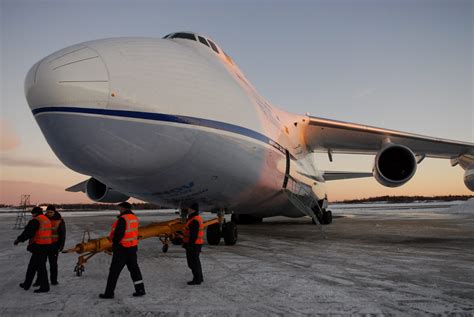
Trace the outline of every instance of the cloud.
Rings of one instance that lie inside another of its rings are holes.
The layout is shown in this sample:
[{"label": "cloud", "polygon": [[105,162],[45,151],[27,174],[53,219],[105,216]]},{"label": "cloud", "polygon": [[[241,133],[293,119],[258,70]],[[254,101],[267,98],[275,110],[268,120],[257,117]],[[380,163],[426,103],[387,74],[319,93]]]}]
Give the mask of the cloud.
[{"label": "cloud", "polygon": [[57,163],[49,162],[42,161],[28,158],[20,158],[4,157],[0,157],[0,161],[2,165],[3,166],[24,167],[48,168],[63,168],[65,167]]},{"label": "cloud", "polygon": [[9,124],[4,120],[0,119],[0,150],[1,152],[5,151],[9,151],[15,149],[20,143],[20,139],[13,129],[10,124]]}]

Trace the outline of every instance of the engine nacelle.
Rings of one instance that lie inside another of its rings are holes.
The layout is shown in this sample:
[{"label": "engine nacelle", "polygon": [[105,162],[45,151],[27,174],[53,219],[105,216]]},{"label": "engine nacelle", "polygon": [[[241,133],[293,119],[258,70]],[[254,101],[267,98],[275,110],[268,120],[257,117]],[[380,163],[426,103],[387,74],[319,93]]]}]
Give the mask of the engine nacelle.
[{"label": "engine nacelle", "polygon": [[373,170],[374,178],[381,184],[388,187],[397,187],[403,185],[413,177],[416,171],[417,165],[417,161],[413,152],[408,148],[404,146],[395,144],[387,144],[376,156]]},{"label": "engine nacelle", "polygon": [[86,184],[86,195],[92,200],[96,202],[107,203],[116,203],[125,201],[129,199],[130,197],[126,195],[116,191],[94,178],[90,178]]},{"label": "engine nacelle", "polygon": [[464,181],[465,185],[469,190],[474,191],[474,167],[470,167],[472,168],[466,170],[464,176]]}]

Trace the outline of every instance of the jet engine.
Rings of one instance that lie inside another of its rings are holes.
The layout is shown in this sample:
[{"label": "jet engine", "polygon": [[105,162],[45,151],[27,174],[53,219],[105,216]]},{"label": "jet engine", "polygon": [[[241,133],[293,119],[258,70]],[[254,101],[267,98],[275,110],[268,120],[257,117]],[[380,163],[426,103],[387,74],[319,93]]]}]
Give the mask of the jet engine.
[{"label": "jet engine", "polygon": [[376,156],[373,171],[374,178],[381,184],[388,187],[397,187],[403,185],[412,178],[416,171],[417,165],[417,161],[413,152],[408,148],[404,146],[395,144],[388,144],[382,148]]},{"label": "jet engine", "polygon": [[130,197],[126,195],[116,191],[94,178],[90,178],[86,184],[86,195],[92,200],[96,202],[107,203],[116,203],[125,201],[129,199]]},{"label": "jet engine", "polygon": [[466,170],[464,176],[464,181],[465,185],[469,190],[474,191],[474,167],[470,167],[472,168]]}]

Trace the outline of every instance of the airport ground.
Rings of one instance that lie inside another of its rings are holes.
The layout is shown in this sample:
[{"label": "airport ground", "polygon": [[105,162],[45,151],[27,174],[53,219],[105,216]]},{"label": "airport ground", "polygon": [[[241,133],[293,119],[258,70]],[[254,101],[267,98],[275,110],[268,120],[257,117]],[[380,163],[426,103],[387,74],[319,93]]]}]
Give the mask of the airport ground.
[{"label": "airport ground", "polygon": [[[202,259],[205,282],[199,286],[189,286],[185,283],[192,278],[187,267],[184,250],[178,246],[172,246],[166,254],[161,253],[161,245],[158,239],[146,239],[140,244],[139,259],[148,295],[140,298],[132,298],[133,287],[127,269],[122,272],[114,300],[102,300],[97,297],[104,290],[111,256],[99,254],[88,263],[83,277],[75,276],[73,270],[78,256],[74,254],[60,254],[59,284],[45,294],[34,294],[32,289],[25,291],[17,285],[23,281],[29,256],[24,245],[13,247],[13,241],[20,231],[12,229],[15,219],[14,215],[0,214],[0,275],[2,279],[0,290],[0,316],[9,316],[251,316],[352,315],[429,315],[474,316],[474,200],[459,213],[448,206],[423,204],[413,208],[405,209],[388,205],[372,205],[368,207],[337,207],[334,212],[337,217],[332,225],[324,227],[323,234],[308,218],[292,219],[278,217],[267,219],[261,224],[239,226],[239,240],[236,246],[204,246]],[[68,232],[67,247],[81,241],[83,230],[90,230],[93,237],[105,234],[114,220],[114,212],[65,214]],[[165,220],[175,217],[173,212],[147,212],[139,213],[142,223]]]}]

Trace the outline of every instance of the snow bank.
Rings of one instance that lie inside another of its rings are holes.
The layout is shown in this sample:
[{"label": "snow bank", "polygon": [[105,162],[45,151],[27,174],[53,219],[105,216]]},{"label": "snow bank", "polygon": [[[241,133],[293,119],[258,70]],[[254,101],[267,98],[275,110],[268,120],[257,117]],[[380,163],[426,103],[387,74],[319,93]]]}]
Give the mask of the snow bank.
[{"label": "snow bank", "polygon": [[467,214],[474,214],[474,198],[472,198],[463,203],[453,206],[445,211],[448,213],[452,213]]}]

